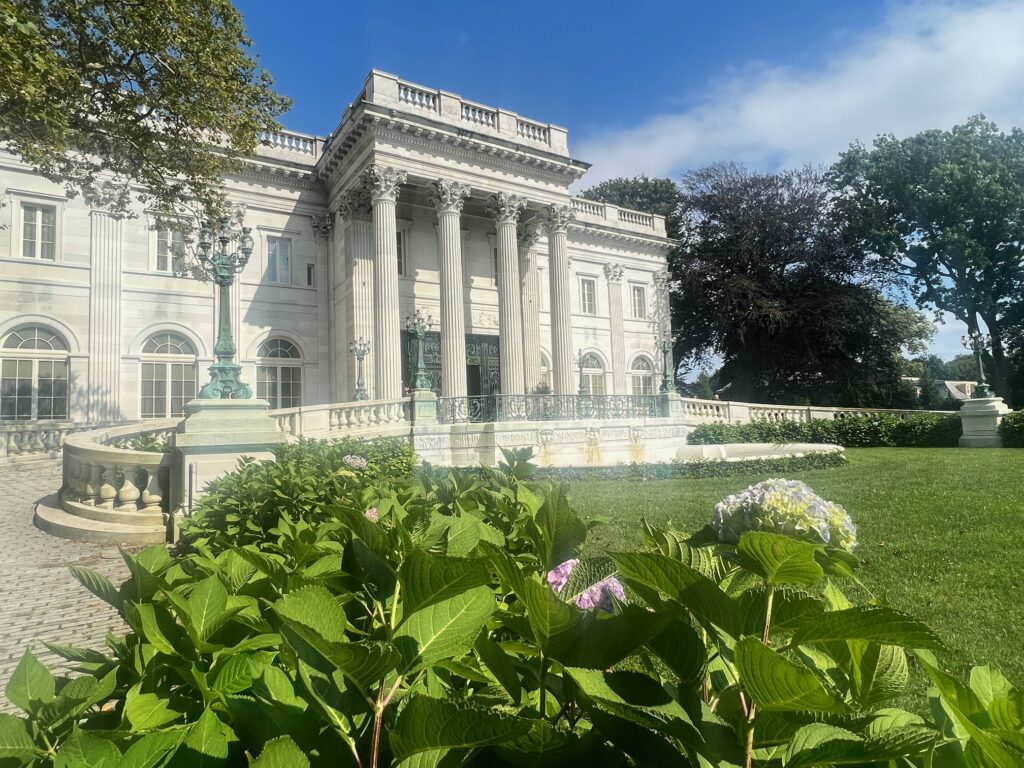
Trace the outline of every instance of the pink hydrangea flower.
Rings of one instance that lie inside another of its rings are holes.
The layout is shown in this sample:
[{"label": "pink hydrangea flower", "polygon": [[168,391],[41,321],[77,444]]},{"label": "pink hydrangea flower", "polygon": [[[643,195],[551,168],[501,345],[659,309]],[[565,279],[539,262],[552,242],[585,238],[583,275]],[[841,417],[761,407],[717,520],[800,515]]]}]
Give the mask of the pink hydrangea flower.
[{"label": "pink hydrangea flower", "polygon": [[368,519],[373,522],[377,522],[379,517],[378,513],[378,509],[375,507],[371,507],[365,511],[364,516]]},{"label": "pink hydrangea flower", "polygon": [[621,601],[625,599],[624,587],[617,578],[611,576],[593,585],[577,597],[575,601],[576,606],[582,610],[591,610],[597,607],[608,612],[613,611],[615,600]]},{"label": "pink hydrangea flower", "polygon": [[547,577],[547,582],[556,594],[561,592],[564,588],[572,571],[578,562],[578,559],[569,559],[548,572]]}]

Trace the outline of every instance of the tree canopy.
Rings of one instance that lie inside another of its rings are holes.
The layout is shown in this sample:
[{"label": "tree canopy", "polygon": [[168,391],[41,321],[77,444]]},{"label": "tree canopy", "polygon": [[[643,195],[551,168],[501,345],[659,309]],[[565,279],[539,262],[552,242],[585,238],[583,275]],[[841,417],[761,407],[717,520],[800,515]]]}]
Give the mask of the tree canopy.
[{"label": "tree canopy", "polygon": [[878,255],[886,269],[904,278],[919,305],[948,311],[965,323],[971,331],[979,329],[981,318],[993,339],[988,363],[995,392],[1006,396],[1008,383],[1007,338],[1011,331],[1009,314],[1024,292],[1024,131],[1016,128],[1005,134],[980,114],[949,130],[928,130],[902,140],[890,135],[879,136],[870,148],[854,143],[833,167],[829,177],[837,196],[836,206],[862,247]]},{"label": "tree canopy", "polygon": [[259,131],[276,127],[276,119],[291,103],[272,90],[272,79],[253,56],[241,17],[228,0],[176,0],[165,2],[119,2],[107,0],[0,0],[0,143],[51,180],[65,185],[70,195],[104,184],[125,206],[130,183],[145,189],[140,195],[155,211],[173,214],[183,205],[208,212],[220,205],[222,177],[239,157],[252,153]]}]

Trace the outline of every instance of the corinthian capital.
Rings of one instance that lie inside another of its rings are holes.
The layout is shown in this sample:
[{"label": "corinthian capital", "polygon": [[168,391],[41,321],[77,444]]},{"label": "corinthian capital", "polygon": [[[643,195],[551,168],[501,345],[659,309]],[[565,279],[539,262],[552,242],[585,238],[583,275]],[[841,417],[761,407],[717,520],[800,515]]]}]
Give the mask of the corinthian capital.
[{"label": "corinthian capital", "polygon": [[526,200],[522,197],[503,192],[489,196],[487,203],[487,212],[499,223],[510,223],[515,224],[518,220],[521,212],[526,204]]},{"label": "corinthian capital", "polygon": [[407,175],[405,171],[388,166],[374,165],[369,166],[364,172],[364,177],[369,189],[372,201],[385,200],[393,202],[397,199],[399,186],[406,181]]},{"label": "corinthian capital", "polygon": [[621,283],[624,273],[624,268],[621,264],[613,263],[609,263],[604,266],[604,273],[608,282],[614,284]]},{"label": "corinthian capital", "polygon": [[440,178],[430,184],[429,198],[439,213],[446,212],[461,213],[465,200],[470,194],[471,190],[469,186],[458,182]]},{"label": "corinthian capital", "polygon": [[318,237],[325,238],[329,236],[333,226],[333,216],[329,215],[317,214],[312,217],[312,225],[314,232]]},{"label": "corinthian capital", "polygon": [[548,205],[541,214],[543,223],[549,233],[556,232],[566,232],[569,222],[575,218],[575,213],[570,206],[564,205]]},{"label": "corinthian capital", "polygon": [[368,189],[364,185],[359,185],[345,192],[339,197],[337,210],[343,218],[350,218],[355,214],[365,214],[369,213],[371,206],[370,198]]},{"label": "corinthian capital", "polygon": [[668,270],[661,270],[653,274],[653,281],[656,287],[660,291],[665,291],[669,290],[670,278]]},{"label": "corinthian capital", "polygon": [[540,226],[533,225],[531,220],[531,224],[528,224],[520,234],[518,240],[519,248],[528,251],[534,248],[542,235],[542,230]]}]

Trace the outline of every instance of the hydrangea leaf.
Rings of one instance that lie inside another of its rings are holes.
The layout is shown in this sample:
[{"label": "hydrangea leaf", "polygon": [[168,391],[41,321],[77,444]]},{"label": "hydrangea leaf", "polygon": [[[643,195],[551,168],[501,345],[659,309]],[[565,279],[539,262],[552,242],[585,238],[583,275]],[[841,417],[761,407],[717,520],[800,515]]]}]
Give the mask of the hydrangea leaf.
[{"label": "hydrangea leaf", "polygon": [[540,535],[538,543],[542,562],[548,569],[574,556],[587,535],[587,528],[584,522],[571,508],[562,488],[555,488],[548,493],[535,518]]},{"label": "hydrangea leaf", "polygon": [[737,546],[741,564],[746,568],[760,575],[772,586],[791,585],[810,587],[818,583],[825,574],[815,558],[815,554],[821,547],[777,534],[754,531],[742,535]]},{"label": "hydrangea leaf", "polygon": [[942,648],[942,644],[935,632],[922,622],[892,608],[881,606],[858,606],[843,610],[828,612],[810,618],[798,627],[792,638],[793,645],[819,643],[840,640],[865,640],[904,647],[938,650]]},{"label": "hydrangea leaf", "polygon": [[918,755],[930,750],[939,735],[932,729],[916,725],[895,728],[864,738],[844,729],[822,723],[814,723],[801,728],[790,742],[786,752],[785,768],[810,768],[823,765],[842,765],[875,763]]},{"label": "hydrangea leaf", "polygon": [[[563,655],[553,657],[566,664],[577,667],[606,669],[620,662],[665,629],[674,617],[668,612],[651,612],[637,606],[625,606],[619,614],[609,616],[600,611],[587,614],[584,618],[576,642]],[[703,660],[703,644],[698,658]]]},{"label": "hydrangea leaf", "polygon": [[499,715],[492,711],[467,707],[450,702],[420,695],[411,697],[389,734],[390,746],[397,763],[415,754],[431,750],[476,747],[500,743],[525,735],[531,730],[532,722],[526,719]]},{"label": "hydrangea leaf", "polygon": [[852,641],[847,643],[851,665],[849,677],[854,698],[865,708],[871,707],[900,695],[906,688],[909,681],[909,671],[905,652],[898,646],[861,641]]},{"label": "hydrangea leaf", "polygon": [[812,711],[846,713],[849,707],[837,693],[827,690],[819,678],[809,669],[788,659],[753,637],[745,637],[735,645],[735,662],[741,683],[759,707],[767,711]]},{"label": "hydrangea leaf", "polygon": [[267,742],[258,758],[251,762],[250,768],[309,768],[310,763],[307,757],[289,736],[285,735]]},{"label": "hydrangea leaf", "polygon": [[414,550],[404,559],[399,572],[404,599],[403,610],[407,615],[427,606],[472,588],[488,584],[491,577],[485,560],[434,556],[420,550]]},{"label": "hydrangea leaf", "polygon": [[493,591],[488,587],[482,586],[470,589],[422,609],[408,616],[394,636],[393,641],[402,657],[401,671],[405,674],[425,668],[440,660],[460,657],[469,651],[481,629],[493,613],[496,603]]},{"label": "hydrangea leaf", "polygon": [[679,679],[682,685],[694,685],[701,680],[707,659],[707,651],[704,643],[697,631],[687,621],[676,619],[664,629],[647,641],[647,645],[669,668]]},{"label": "hydrangea leaf", "polygon": [[522,693],[519,677],[514,667],[512,659],[498,643],[488,637],[486,633],[481,633],[476,642],[474,647],[481,661],[517,705],[520,701]]},{"label": "hydrangea leaf", "polygon": [[0,762],[6,764],[9,760],[13,765],[29,764],[35,756],[35,744],[32,737],[27,720],[7,713],[0,713]]},{"label": "hydrangea leaf", "polygon": [[579,634],[582,615],[576,607],[565,602],[555,595],[550,587],[529,579],[521,579],[517,595],[526,607],[526,617],[533,632],[536,643],[548,656],[557,658],[568,651],[576,642]]},{"label": "hydrangea leaf", "polygon": [[56,682],[53,676],[45,666],[41,664],[32,652],[26,648],[5,689],[5,693],[8,699],[25,712],[35,712],[41,706],[54,700]]},{"label": "hydrangea leaf", "polygon": [[84,765],[93,768],[114,768],[119,765],[122,756],[117,747],[107,739],[90,734],[75,727],[68,738],[63,742],[53,764],[54,768],[79,768]]}]

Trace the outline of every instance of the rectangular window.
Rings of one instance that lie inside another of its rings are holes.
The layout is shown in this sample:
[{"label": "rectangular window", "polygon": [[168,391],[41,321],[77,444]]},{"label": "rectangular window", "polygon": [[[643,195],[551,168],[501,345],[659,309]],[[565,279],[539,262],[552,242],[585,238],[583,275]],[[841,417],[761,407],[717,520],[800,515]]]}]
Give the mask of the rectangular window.
[{"label": "rectangular window", "polygon": [[301,366],[257,366],[257,398],[268,400],[272,409],[298,407],[302,404],[301,393]]},{"label": "rectangular window", "polygon": [[32,418],[31,408],[32,392],[32,361],[7,359],[0,364],[0,420],[27,420]]},{"label": "rectangular window", "polygon": [[67,406],[68,374],[66,361],[60,361],[40,360],[38,366],[37,419],[66,419],[68,414]]},{"label": "rectangular window", "polygon": [[195,398],[196,391],[195,370],[194,365],[186,363],[170,363],[171,373],[170,417],[184,416],[184,404]]},{"label": "rectangular window", "polygon": [[294,366],[289,367],[281,366],[280,371],[281,395],[280,408],[287,408],[299,407],[301,404],[301,368]]},{"label": "rectangular window", "polygon": [[166,417],[166,405],[167,383],[166,377],[167,367],[165,363],[143,363],[141,374],[141,418],[161,418]]},{"label": "rectangular window", "polygon": [[181,273],[184,262],[185,245],[182,232],[169,228],[163,228],[157,231],[157,250],[156,271],[163,272]]},{"label": "rectangular window", "polygon": [[634,375],[632,378],[632,395],[654,395],[653,377],[650,375]]},{"label": "rectangular window", "polygon": [[315,287],[315,264],[306,264],[306,282],[307,286],[311,287]]},{"label": "rectangular window", "polygon": [[396,244],[397,264],[398,274],[401,276],[409,276],[409,269],[406,244],[406,233],[402,230],[398,230],[396,234]]},{"label": "rectangular window", "polygon": [[267,240],[267,261],[266,280],[273,283],[284,284],[290,284],[290,248],[291,242],[289,238],[269,236]]},{"label": "rectangular window", "polygon": [[22,256],[26,258],[37,258],[51,261],[55,261],[56,241],[56,207],[48,205],[22,203]]},{"label": "rectangular window", "polygon": [[256,398],[268,401],[272,409],[277,409],[278,387],[278,375],[279,368],[275,366],[259,366],[257,369],[257,391]]},{"label": "rectangular window", "polygon": [[646,290],[644,286],[640,285],[633,285],[631,290],[632,302],[632,314],[633,318],[643,320],[647,319]]},{"label": "rectangular window", "polygon": [[604,373],[584,373],[582,379],[583,389],[583,393],[589,395],[605,395],[604,378]]},{"label": "rectangular window", "polygon": [[583,278],[580,282],[580,292],[581,296],[580,305],[582,314],[593,315],[597,315],[596,284],[596,280],[588,278]]},{"label": "rectangular window", "polygon": [[498,248],[495,246],[492,250],[492,273],[495,284],[497,284],[498,280],[499,270],[499,257]]}]

